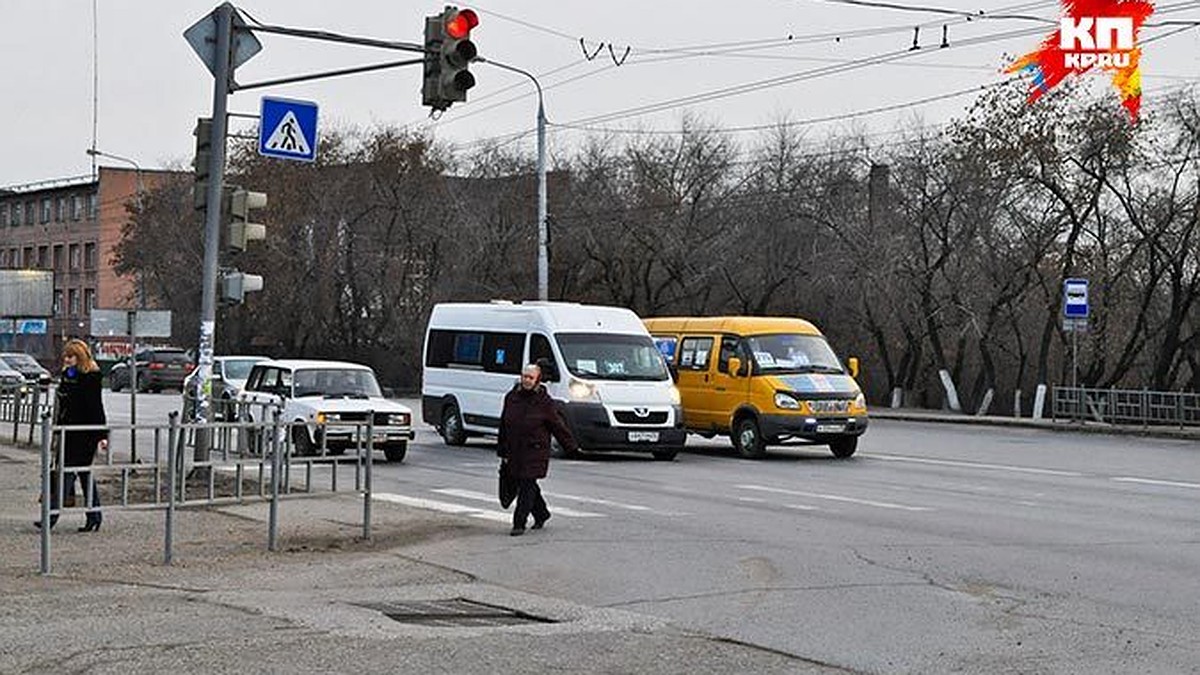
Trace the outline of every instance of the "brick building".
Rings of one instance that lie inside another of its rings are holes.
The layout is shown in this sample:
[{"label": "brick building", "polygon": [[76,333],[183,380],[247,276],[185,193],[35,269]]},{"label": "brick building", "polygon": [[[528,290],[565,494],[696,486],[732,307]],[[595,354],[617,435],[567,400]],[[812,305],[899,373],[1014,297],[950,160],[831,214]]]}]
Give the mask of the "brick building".
[{"label": "brick building", "polygon": [[[172,172],[100,167],[97,175],[48,181],[0,188],[0,269],[48,269],[54,271],[54,315],[48,321],[46,334],[14,334],[15,325],[7,321],[0,329],[0,349],[25,351],[43,359],[53,359],[63,338],[88,336],[92,308],[128,308],[136,303],[135,283],[132,278],[119,276],[113,271],[112,248],[120,239],[122,226],[129,220],[128,205],[136,199],[140,182],[142,190],[150,189]],[[24,317],[0,317],[4,319],[19,319]]]}]

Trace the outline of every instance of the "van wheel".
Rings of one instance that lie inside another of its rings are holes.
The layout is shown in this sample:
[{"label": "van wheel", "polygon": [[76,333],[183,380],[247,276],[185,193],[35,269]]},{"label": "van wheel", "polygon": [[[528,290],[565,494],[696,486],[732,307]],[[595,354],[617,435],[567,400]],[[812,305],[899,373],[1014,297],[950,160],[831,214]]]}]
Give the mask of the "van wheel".
[{"label": "van wheel", "polygon": [[445,406],[442,413],[441,426],[441,431],[445,444],[453,446],[460,446],[465,445],[467,437],[457,405],[452,403]]},{"label": "van wheel", "polygon": [[743,458],[761,458],[765,453],[765,445],[756,420],[752,417],[747,416],[740,419],[735,423],[732,435],[732,440],[734,447]]},{"label": "van wheel", "polygon": [[835,457],[841,459],[849,458],[855,453],[858,441],[858,437],[844,437],[836,439],[829,444],[832,452]]},{"label": "van wheel", "polygon": [[652,452],[653,458],[659,461],[672,461],[676,458],[678,451],[674,450],[657,450]]},{"label": "van wheel", "polygon": [[384,453],[388,462],[393,463],[400,463],[405,459],[408,444],[404,442],[388,444],[384,446]]},{"label": "van wheel", "polygon": [[569,452],[556,440],[552,438],[551,441],[551,457],[558,459],[578,459],[580,455],[579,451]]}]

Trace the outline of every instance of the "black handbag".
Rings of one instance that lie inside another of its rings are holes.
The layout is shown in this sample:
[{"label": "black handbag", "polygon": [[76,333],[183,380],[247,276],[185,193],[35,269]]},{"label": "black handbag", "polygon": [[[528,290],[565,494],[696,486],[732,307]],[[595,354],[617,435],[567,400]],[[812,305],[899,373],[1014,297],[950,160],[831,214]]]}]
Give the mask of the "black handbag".
[{"label": "black handbag", "polygon": [[503,508],[507,509],[517,497],[518,489],[518,480],[512,475],[507,462],[501,462],[499,469],[498,494],[500,503]]}]

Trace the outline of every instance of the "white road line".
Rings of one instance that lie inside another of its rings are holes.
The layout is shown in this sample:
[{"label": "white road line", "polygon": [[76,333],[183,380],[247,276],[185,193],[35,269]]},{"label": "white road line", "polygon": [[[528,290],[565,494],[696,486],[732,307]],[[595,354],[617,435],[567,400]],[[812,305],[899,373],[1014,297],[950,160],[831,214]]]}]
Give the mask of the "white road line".
[{"label": "white road line", "polygon": [[1178,487],[1194,489],[1200,489],[1200,484],[1176,481],[1172,481],[1131,477],[1112,477],[1111,481],[1119,482],[1174,487]]},{"label": "white road line", "polygon": [[1046,469],[1008,465],[933,459],[896,456],[892,455],[867,454],[866,457],[887,461],[903,462],[971,468],[1000,470],[1025,473],[1071,477],[1082,477],[1084,474],[1078,472]]},{"label": "white road line", "polygon": [[917,512],[930,511],[935,510],[930,507],[909,506],[887,502],[876,501],[822,493],[814,493],[755,485],[736,485],[740,489],[813,498],[871,506],[881,508],[894,509]]},{"label": "white road line", "polygon": [[627,504],[598,498],[565,494],[556,492],[544,492],[546,496],[555,498],[613,507],[634,511],[652,511],[653,509],[646,506],[634,504]]},{"label": "white road line", "polygon": [[817,511],[821,510],[818,507],[806,505],[798,504],[783,504],[782,506],[789,509],[805,511]]},{"label": "white road line", "polygon": [[508,512],[481,509],[448,502],[411,497],[392,493],[381,493],[377,492],[372,494],[372,498],[379,501],[390,502],[413,507],[450,513],[499,522],[511,522],[512,517]]},{"label": "white road line", "polygon": [[[449,488],[433,489],[430,491],[440,494],[467,499],[494,503],[498,497],[492,495],[473,491]],[[552,513],[556,515],[561,515],[569,517],[592,518],[606,517],[602,514],[575,510],[564,507],[557,506],[552,509]]]},{"label": "white road line", "polygon": [[739,497],[738,501],[742,502],[753,503],[764,503],[767,501],[761,498],[743,497]]}]

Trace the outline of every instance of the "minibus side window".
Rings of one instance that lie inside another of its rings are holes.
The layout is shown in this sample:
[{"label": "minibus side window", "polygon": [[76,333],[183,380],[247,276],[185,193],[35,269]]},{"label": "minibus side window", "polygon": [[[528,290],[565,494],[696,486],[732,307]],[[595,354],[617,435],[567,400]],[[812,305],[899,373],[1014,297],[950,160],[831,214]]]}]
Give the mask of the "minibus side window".
[{"label": "minibus side window", "polygon": [[678,369],[683,370],[694,370],[701,371],[708,370],[714,339],[710,337],[688,337],[683,339],[679,349],[679,356]]},{"label": "minibus side window", "polygon": [[534,333],[530,336],[529,361],[542,367],[542,380],[550,382],[556,382],[560,380],[557,364],[549,340],[546,336]]},{"label": "minibus side window", "polygon": [[718,365],[718,372],[729,374],[729,359],[733,357],[741,358],[745,364],[746,362],[742,354],[741,341],[739,337],[726,335],[722,337]]}]

